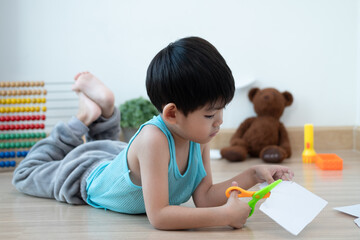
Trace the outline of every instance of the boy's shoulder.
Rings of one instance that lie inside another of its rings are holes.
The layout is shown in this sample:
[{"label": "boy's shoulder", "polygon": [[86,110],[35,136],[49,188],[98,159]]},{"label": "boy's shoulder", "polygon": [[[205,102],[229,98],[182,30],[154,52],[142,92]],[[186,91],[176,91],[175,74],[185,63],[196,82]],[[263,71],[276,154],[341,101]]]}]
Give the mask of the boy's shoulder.
[{"label": "boy's shoulder", "polygon": [[166,159],[169,151],[165,149],[169,149],[168,140],[164,134],[157,126],[149,124],[142,127],[142,128],[138,134],[133,140],[129,149],[129,153],[128,154],[130,160],[131,156],[138,159],[139,163],[142,159],[148,159],[154,157],[158,158],[164,154],[167,154]]},{"label": "boy's shoulder", "polygon": [[150,124],[143,126],[141,130],[137,136],[136,137],[136,141],[142,145],[145,146],[158,146],[163,145],[160,143],[163,143],[167,145],[167,139],[165,135],[160,129],[160,128],[154,125]]}]

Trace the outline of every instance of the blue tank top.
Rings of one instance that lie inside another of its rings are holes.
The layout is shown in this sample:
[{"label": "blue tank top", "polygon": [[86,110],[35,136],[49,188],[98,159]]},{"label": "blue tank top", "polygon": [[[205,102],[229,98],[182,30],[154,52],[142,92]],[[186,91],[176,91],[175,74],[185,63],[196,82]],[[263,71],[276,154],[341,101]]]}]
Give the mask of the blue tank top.
[{"label": "blue tank top", "polygon": [[145,208],[142,190],[142,187],[134,184],[131,180],[129,175],[130,171],[127,162],[127,154],[129,147],[144,126],[151,124],[157,126],[167,137],[170,155],[170,160],[168,169],[169,201],[169,205],[179,205],[189,200],[192,194],[202,179],[206,176],[206,172],[204,168],[201,153],[200,144],[192,142],[190,142],[187,168],[183,176],[179,171],[176,160],[174,139],[162,119],[160,115],[150,120],[141,126],[137,132],[132,138],[126,148],[112,161],[105,161],[95,168],[89,175],[87,179],[87,203],[97,208],[102,208],[123,213],[136,214],[145,213]]}]

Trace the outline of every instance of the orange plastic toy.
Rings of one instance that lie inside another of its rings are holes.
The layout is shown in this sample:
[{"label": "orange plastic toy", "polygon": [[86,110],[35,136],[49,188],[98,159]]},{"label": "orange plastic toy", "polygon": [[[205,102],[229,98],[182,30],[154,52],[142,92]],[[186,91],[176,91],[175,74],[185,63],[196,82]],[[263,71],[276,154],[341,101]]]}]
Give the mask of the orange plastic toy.
[{"label": "orange plastic toy", "polygon": [[343,161],[338,155],[334,154],[317,154],[316,163],[316,164],[320,169],[325,170],[342,170],[343,168]]},{"label": "orange plastic toy", "polygon": [[343,168],[343,161],[340,157],[335,154],[330,153],[322,154],[317,154],[314,149],[314,140],[313,125],[311,124],[305,124],[304,129],[304,149],[302,155],[303,164],[304,163],[316,163],[316,164],[320,169],[325,170],[342,170]]}]

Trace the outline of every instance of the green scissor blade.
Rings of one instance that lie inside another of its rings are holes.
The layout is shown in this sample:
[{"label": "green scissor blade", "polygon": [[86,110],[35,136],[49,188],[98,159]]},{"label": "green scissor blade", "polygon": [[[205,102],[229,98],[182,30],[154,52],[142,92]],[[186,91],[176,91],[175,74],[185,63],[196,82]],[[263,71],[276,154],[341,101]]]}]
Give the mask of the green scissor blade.
[{"label": "green scissor blade", "polygon": [[261,199],[277,185],[283,181],[280,179],[267,186],[258,191],[252,196],[252,200],[249,201],[248,204],[252,209],[249,215],[249,218],[252,215],[255,209],[255,206],[257,202]]}]

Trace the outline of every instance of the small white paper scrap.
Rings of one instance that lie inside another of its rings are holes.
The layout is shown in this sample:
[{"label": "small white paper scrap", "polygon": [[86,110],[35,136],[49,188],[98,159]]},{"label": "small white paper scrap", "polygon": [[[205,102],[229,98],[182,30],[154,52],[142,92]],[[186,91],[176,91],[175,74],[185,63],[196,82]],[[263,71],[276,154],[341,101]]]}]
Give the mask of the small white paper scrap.
[{"label": "small white paper scrap", "polygon": [[334,208],[334,209],[350,215],[360,218],[360,204],[357,204],[355,205],[346,206],[342,207],[338,207]]},{"label": "small white paper scrap", "polygon": [[218,149],[210,149],[210,159],[220,159],[222,158],[220,152],[220,150]]},{"label": "small white paper scrap", "polygon": [[360,218],[358,218],[353,221],[356,223],[359,228],[360,226]]},{"label": "small white paper scrap", "polygon": [[321,211],[327,204],[327,201],[314,194],[303,187],[294,182],[287,181],[283,181],[272,190],[269,198],[260,206],[260,210],[288,231],[294,235],[298,235]]}]

